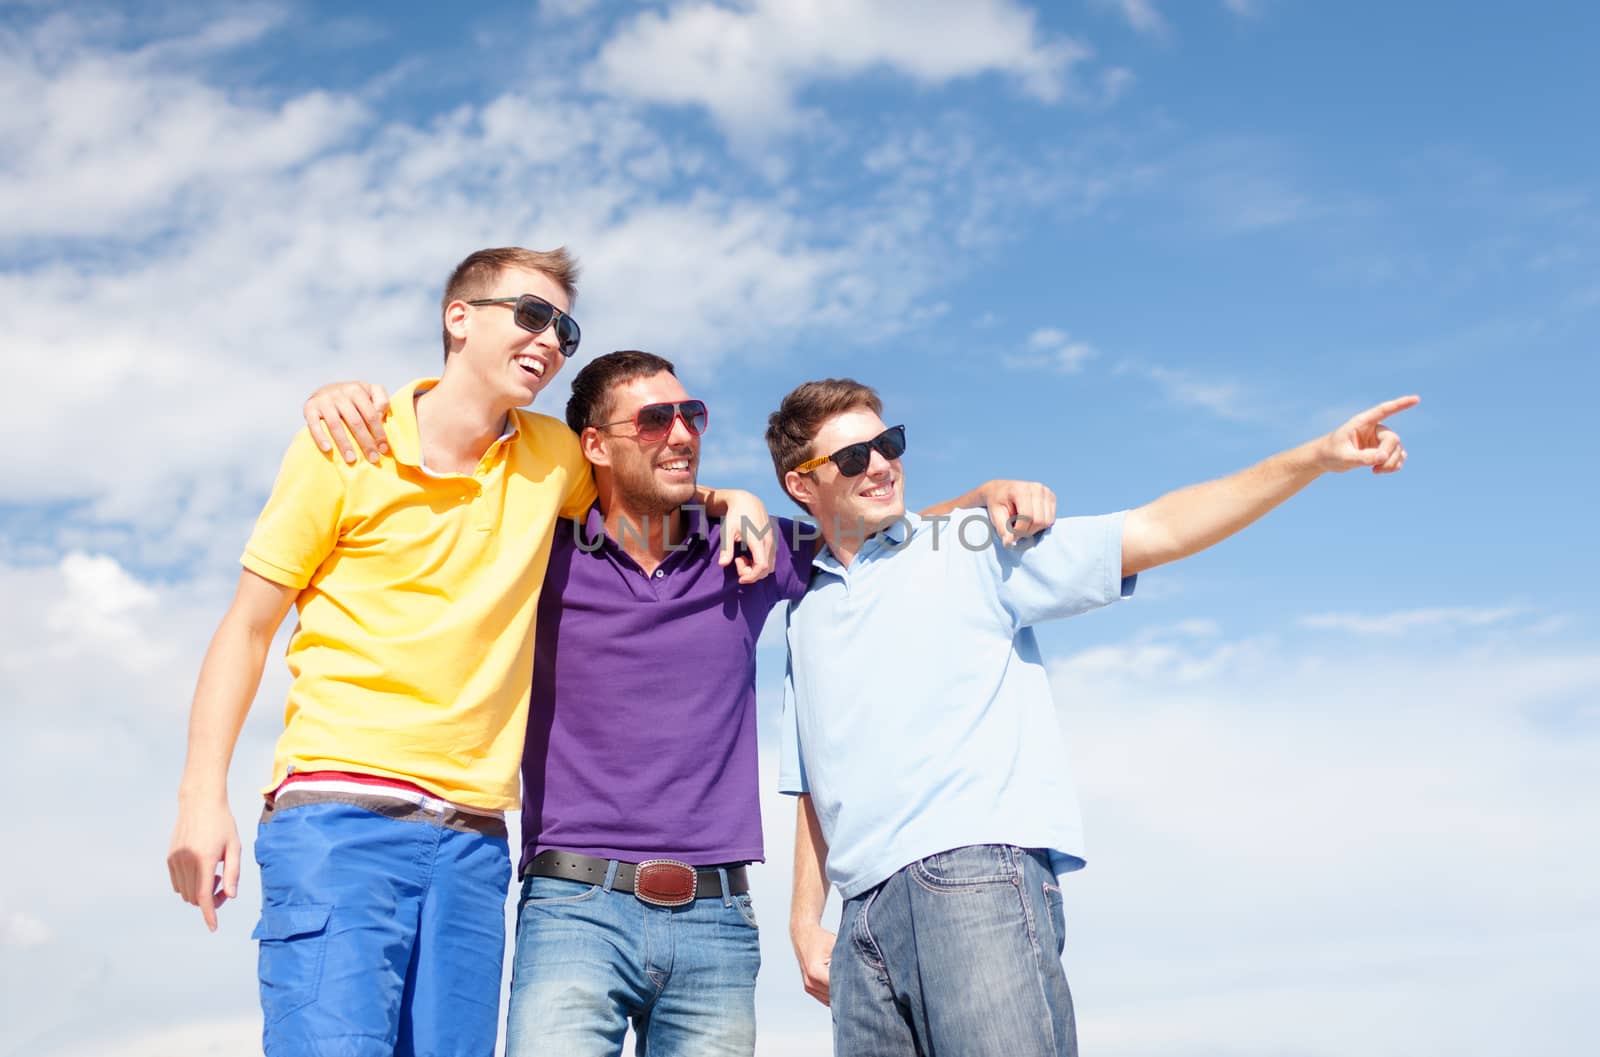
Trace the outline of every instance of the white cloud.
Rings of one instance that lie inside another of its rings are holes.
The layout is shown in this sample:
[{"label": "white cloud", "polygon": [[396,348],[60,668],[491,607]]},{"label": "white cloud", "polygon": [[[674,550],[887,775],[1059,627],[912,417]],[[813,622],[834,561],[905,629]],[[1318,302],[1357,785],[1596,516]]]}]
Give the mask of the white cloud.
[{"label": "white cloud", "polygon": [[1153,0],[1095,0],[1097,6],[1114,9],[1138,32],[1154,36],[1165,36],[1170,28],[1166,20],[1157,9]]},{"label": "white cloud", "polygon": [[74,1043],[63,1049],[53,1049],[42,1057],[253,1057],[259,1057],[262,1052],[260,1017],[213,1019],[121,1034],[115,1038],[95,1040],[90,1044]]},{"label": "white cloud", "polygon": [[929,86],[988,73],[1005,74],[1032,97],[1050,103],[1069,94],[1071,67],[1089,57],[1087,46],[1069,38],[1045,39],[1032,12],[1009,0],[758,0],[736,5],[693,0],[658,11],[646,11],[619,29],[602,48],[589,77],[595,87],[621,97],[657,103],[706,107],[735,138],[751,140],[794,127],[804,116],[796,97],[807,83],[842,79],[881,68]]},{"label": "white cloud", "polygon": [[[1114,10],[1137,32],[1158,39],[1168,38],[1171,33],[1171,24],[1160,11],[1155,0],[1094,0],[1095,6]],[[1238,16],[1254,15],[1256,6],[1255,0],[1221,0],[1222,7],[1232,14]]]},{"label": "white cloud", "polygon": [[539,0],[539,8],[541,12],[562,19],[576,19],[588,14],[597,6],[598,0]]},{"label": "white cloud", "polygon": [[35,916],[19,910],[0,907],[0,948],[8,947],[21,948],[37,947],[50,942],[54,937],[54,933],[47,923]]},{"label": "white cloud", "polygon": [[[6,213],[9,236],[68,247],[0,273],[0,299],[31,308],[15,318],[7,348],[30,364],[28,383],[0,393],[0,415],[7,437],[46,437],[49,445],[13,445],[12,499],[76,504],[64,545],[98,547],[98,541],[72,536],[100,526],[126,531],[121,557],[144,565],[181,563],[200,552],[232,562],[311,389],[342,376],[397,383],[437,369],[436,286],[467,248],[511,242],[573,245],[585,265],[587,294],[578,303],[588,350],[646,346],[695,369],[834,326],[866,339],[901,327],[928,276],[888,263],[925,236],[929,205],[869,211],[849,202],[821,208],[796,198],[755,195],[732,189],[703,151],[646,122],[626,103],[577,99],[554,83],[464,106],[424,124],[380,120],[353,97],[314,91],[273,101],[226,91],[181,62],[156,68],[141,55],[79,45],[45,54],[36,39],[12,35],[2,76],[21,98],[44,98],[39,116],[3,118],[0,142],[23,162],[0,177],[7,198],[25,205]],[[200,28],[189,36],[222,45],[247,34]],[[560,413],[560,378],[540,406]],[[561,128],[563,135],[529,137],[529,126]],[[92,236],[96,254],[69,252]]]},{"label": "white cloud", "polygon": [[[1358,1050],[1381,1057],[1433,1051],[1568,1053],[1587,1002],[1571,978],[1571,956],[1599,941],[1600,901],[1587,881],[1600,858],[1570,841],[1600,809],[1591,763],[1600,743],[1600,653],[1520,650],[1495,639],[1438,655],[1368,649],[1297,650],[1271,637],[1234,641],[1155,630],[1130,641],[1067,656],[1051,663],[1085,803],[1091,865],[1068,880],[1069,958],[1085,1047],[1126,1057],[1175,1052],[1330,1055]],[[1492,1026],[1451,1017],[1464,1004],[1504,1011]]]},{"label": "white cloud", "polygon": [[1249,393],[1243,385],[1235,381],[1201,378],[1190,372],[1160,366],[1125,364],[1121,369],[1141,376],[1155,383],[1167,398],[1177,404],[1201,408],[1219,417],[1234,421],[1249,421],[1260,417],[1257,409],[1252,406]]},{"label": "white cloud", "polygon": [[1046,368],[1066,374],[1078,373],[1085,363],[1099,355],[1098,351],[1086,342],[1074,339],[1066,332],[1054,327],[1038,328],[1030,334],[1027,340],[1028,353],[1020,355],[1009,355],[1004,358],[1006,365],[1018,368]]},{"label": "white cloud", "polygon": [[1527,608],[1520,606],[1495,607],[1439,607],[1414,609],[1384,613],[1359,613],[1333,612],[1305,615],[1297,621],[1301,626],[1314,629],[1343,631],[1359,635],[1388,635],[1426,628],[1443,628],[1460,627],[1479,628],[1506,622],[1527,613]]},{"label": "white cloud", "polygon": [[14,162],[0,172],[0,198],[28,206],[5,211],[0,236],[18,239],[41,236],[89,236],[113,230],[120,237],[161,233],[173,210],[193,214],[239,179],[277,178],[348,136],[365,121],[364,107],[355,100],[312,91],[275,108],[233,100],[189,75],[167,72],[173,59],[209,54],[252,39],[264,29],[260,18],[225,19],[199,29],[194,36],[153,44],[140,52],[112,55],[77,45],[63,55],[47,55],[23,37],[0,37],[0,89],[7,98],[30,101],[0,120],[0,150]]}]

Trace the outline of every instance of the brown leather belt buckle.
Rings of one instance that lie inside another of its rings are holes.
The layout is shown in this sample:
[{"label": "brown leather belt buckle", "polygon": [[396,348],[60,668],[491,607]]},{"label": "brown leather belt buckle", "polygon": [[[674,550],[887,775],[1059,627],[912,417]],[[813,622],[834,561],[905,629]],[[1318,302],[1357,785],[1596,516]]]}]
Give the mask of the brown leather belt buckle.
[{"label": "brown leather belt buckle", "polygon": [[634,879],[634,893],[641,902],[662,907],[675,907],[689,904],[696,898],[697,872],[692,866],[675,860],[653,859],[637,864]]}]

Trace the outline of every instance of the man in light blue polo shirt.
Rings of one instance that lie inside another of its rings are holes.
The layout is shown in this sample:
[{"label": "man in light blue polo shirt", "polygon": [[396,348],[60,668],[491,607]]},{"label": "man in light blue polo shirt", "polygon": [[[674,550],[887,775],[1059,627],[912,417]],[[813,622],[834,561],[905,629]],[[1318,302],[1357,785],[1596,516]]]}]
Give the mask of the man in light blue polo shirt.
[{"label": "man in light blue polo shirt", "polygon": [[[1073,1006],[1060,959],[1065,939],[1058,875],[1085,865],[1078,812],[1050,688],[1031,625],[1089,611],[1131,594],[1138,572],[1193,554],[1242,529],[1322,474],[1364,467],[1387,474],[1401,467],[1406,453],[1382,419],[1417,403],[1416,396],[1389,401],[1352,418],[1339,429],[1231,476],[1176,491],[1130,512],[1066,520],[1018,547],[999,544],[982,521],[927,519],[905,514],[902,467],[905,428],[885,426],[877,394],[853,380],[828,380],[799,386],[770,418],[767,437],[780,483],[819,523],[826,546],[816,557],[809,589],[789,611],[790,668],[783,719],[780,788],[799,800],[791,933],[807,991],[833,1007],[835,1057],[950,1054],[1075,1055]],[[846,900],[837,938],[819,925],[829,881]]]}]

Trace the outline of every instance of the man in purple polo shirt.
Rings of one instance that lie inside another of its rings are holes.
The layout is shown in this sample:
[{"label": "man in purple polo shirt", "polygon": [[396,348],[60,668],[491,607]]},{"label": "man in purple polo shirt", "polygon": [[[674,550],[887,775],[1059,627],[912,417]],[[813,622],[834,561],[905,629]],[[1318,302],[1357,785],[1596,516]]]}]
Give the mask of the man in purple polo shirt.
[{"label": "man in purple polo shirt", "polygon": [[[599,500],[583,521],[557,531],[540,603],[532,703],[523,761],[521,890],[507,1035],[507,1055],[618,1055],[630,1022],[652,1055],[750,1055],[755,1047],[754,988],[761,957],[745,864],[763,859],[757,770],[754,649],[768,614],[778,602],[801,597],[808,582],[816,538],[786,519],[776,519],[767,538],[778,544],[774,574],[750,584],[717,563],[723,526],[691,507],[706,407],[688,396],[668,360],[633,350],[598,357],[576,375],[566,416],[595,472]],[[995,482],[929,512],[987,504],[998,525],[1019,514],[1041,530],[1054,519],[1054,497],[1043,486]],[[381,439],[382,392],[331,386],[307,405],[307,420],[346,421],[365,448]]]}]

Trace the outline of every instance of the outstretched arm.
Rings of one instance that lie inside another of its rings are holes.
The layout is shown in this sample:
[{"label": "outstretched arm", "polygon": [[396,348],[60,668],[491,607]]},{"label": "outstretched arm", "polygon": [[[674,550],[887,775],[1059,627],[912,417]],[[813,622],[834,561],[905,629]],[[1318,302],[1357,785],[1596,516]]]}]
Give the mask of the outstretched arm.
[{"label": "outstretched arm", "polygon": [[1122,574],[1127,576],[1192,555],[1234,534],[1265,515],[1324,473],[1339,473],[1366,466],[1376,473],[1393,473],[1402,467],[1407,456],[1397,434],[1384,425],[1382,420],[1418,404],[1420,397],[1408,396],[1382,403],[1357,415],[1332,432],[1227,477],[1179,489],[1127,514],[1123,527]]},{"label": "outstretched arm", "polygon": [[824,1005],[829,1005],[829,968],[835,935],[820,925],[828,890],[825,869],[827,847],[810,795],[801,793],[797,798],[795,856],[790,925],[791,938],[799,965],[805,991]]},{"label": "outstretched arm", "polygon": [[[276,631],[298,594],[294,589],[274,583],[247,570],[242,573],[234,600],[213,638],[202,666],[191,710],[187,755],[179,795],[179,814],[167,860],[173,889],[188,903],[199,907],[208,928],[215,932],[217,907],[237,894],[240,844],[227,796],[227,774],[237,738],[259,684],[265,660]],[[220,883],[215,873],[219,864],[223,867]]]}]

